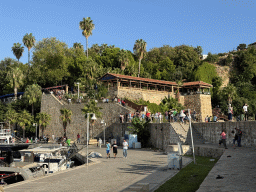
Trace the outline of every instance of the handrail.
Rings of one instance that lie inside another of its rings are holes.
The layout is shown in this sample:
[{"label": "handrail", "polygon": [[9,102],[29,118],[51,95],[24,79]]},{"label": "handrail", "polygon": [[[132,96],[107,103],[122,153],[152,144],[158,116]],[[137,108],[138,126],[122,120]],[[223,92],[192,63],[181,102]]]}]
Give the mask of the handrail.
[{"label": "handrail", "polygon": [[127,106],[139,111],[144,111],[144,107],[147,107],[147,105],[139,105],[129,100],[125,99],[125,103]]}]

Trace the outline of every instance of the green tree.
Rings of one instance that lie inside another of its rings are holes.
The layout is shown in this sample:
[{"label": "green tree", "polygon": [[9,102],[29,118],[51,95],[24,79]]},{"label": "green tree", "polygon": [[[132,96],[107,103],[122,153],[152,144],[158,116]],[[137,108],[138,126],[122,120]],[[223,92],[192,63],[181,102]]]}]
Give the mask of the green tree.
[{"label": "green tree", "polygon": [[22,128],[23,132],[23,138],[25,138],[25,130],[27,125],[31,125],[31,121],[33,120],[32,116],[29,114],[27,110],[24,110],[19,113],[18,114],[17,122],[20,127]]},{"label": "green tree", "polygon": [[232,100],[237,96],[237,91],[236,87],[232,84],[228,84],[228,86],[223,88],[222,92],[223,96],[223,97],[227,102],[228,100],[228,104],[232,104]]},{"label": "green tree", "polygon": [[12,49],[13,53],[18,60],[19,62],[19,60],[22,55],[24,51],[24,47],[19,43],[14,43]]},{"label": "green tree", "polygon": [[36,42],[34,35],[33,37],[32,33],[28,34],[27,32],[26,34],[23,38],[23,42],[24,44],[28,49],[28,63],[30,67],[30,50],[35,44],[35,40]]},{"label": "green tree", "polygon": [[199,59],[203,56],[202,55],[203,50],[201,46],[198,46],[195,48],[194,49],[198,55]]},{"label": "green tree", "polygon": [[77,42],[73,44],[73,48],[78,49],[83,49],[83,45],[81,43],[77,43]]},{"label": "green tree", "polygon": [[17,93],[18,89],[22,84],[23,86],[24,80],[24,76],[22,70],[18,67],[12,66],[11,65],[10,70],[7,75],[7,77],[9,80],[11,87],[15,89],[14,90],[15,100],[17,100]]},{"label": "green tree", "polygon": [[120,68],[121,68],[122,71],[124,71],[126,67],[129,63],[129,59],[127,51],[122,49],[123,50],[120,50],[117,56],[119,61],[121,64]]},{"label": "green tree", "polygon": [[35,104],[40,102],[41,100],[42,93],[41,89],[42,89],[39,85],[35,84],[31,84],[33,85],[28,85],[25,90],[24,96],[27,100],[30,106],[31,104],[32,108],[32,115],[34,118],[34,106]]},{"label": "green tree", "polygon": [[162,109],[161,111],[163,112],[167,111],[171,109],[177,109],[175,110],[179,111],[184,108],[178,101],[177,99],[173,98],[172,97],[168,98],[165,97],[160,104],[160,105]]},{"label": "green tree", "polygon": [[[82,111],[85,115],[86,120],[87,118],[87,113],[94,113],[97,118],[100,118],[102,116],[102,112],[101,114],[100,109],[103,109],[99,107],[97,107],[97,102],[96,104],[95,100],[91,100],[86,104],[85,104],[83,109],[82,110]],[[92,116],[88,117],[91,118],[91,117]]]},{"label": "green tree", "polygon": [[95,25],[94,26],[93,22],[90,17],[86,17],[88,18],[84,18],[82,19],[84,20],[80,21],[79,26],[82,31],[82,35],[86,37],[86,43],[87,57],[88,59],[88,37],[92,35],[92,30],[94,29]]},{"label": "green tree", "polygon": [[246,48],[246,44],[239,44],[239,46],[237,46],[237,50],[245,50]]},{"label": "green tree", "polygon": [[231,65],[233,61],[233,58],[232,54],[230,54],[226,57],[225,61],[225,65],[231,66],[229,65]]},{"label": "green tree", "polygon": [[145,55],[146,53],[146,47],[147,43],[143,40],[141,39],[137,39],[139,40],[135,40],[137,41],[135,42],[133,50],[135,55],[138,57],[139,61],[139,65],[138,78],[140,75],[140,71],[141,61]]},{"label": "green tree", "polygon": [[68,109],[65,108],[60,110],[61,114],[61,115],[60,117],[63,123],[64,133],[64,137],[66,137],[66,129],[69,122],[69,124],[71,123],[72,111]]},{"label": "green tree", "polygon": [[17,121],[18,115],[17,113],[13,108],[9,107],[8,108],[4,116],[4,121],[8,123],[12,128],[13,126]]},{"label": "green tree", "polygon": [[148,144],[150,137],[150,132],[148,128],[148,125],[150,121],[148,121],[140,120],[140,119],[136,117],[132,119],[132,126],[129,127],[133,134],[137,134],[138,139],[141,143],[143,148],[144,147],[148,147],[149,146],[149,142]]},{"label": "green tree", "polygon": [[194,80],[197,81],[203,81],[207,83],[212,84],[213,77],[214,79],[217,75],[216,67],[213,65],[206,62],[203,62],[197,69],[194,73]]},{"label": "green tree", "polygon": [[67,45],[63,42],[61,42],[55,38],[47,38],[40,41],[35,45],[33,55],[33,62],[32,71],[30,75],[35,79],[36,79],[36,83],[40,84],[42,86],[49,86],[56,85],[67,79],[70,75],[68,68],[72,59],[71,51],[69,50]]},{"label": "green tree", "polygon": [[206,57],[205,61],[210,61],[208,62],[214,63],[218,62],[219,58],[219,55],[215,54],[213,54],[210,52],[209,51],[207,58]]},{"label": "green tree", "polygon": [[44,136],[44,131],[49,124],[51,120],[51,115],[43,112],[39,113],[38,112],[36,119],[37,117],[37,119],[39,122],[39,127],[42,131],[42,136]]}]

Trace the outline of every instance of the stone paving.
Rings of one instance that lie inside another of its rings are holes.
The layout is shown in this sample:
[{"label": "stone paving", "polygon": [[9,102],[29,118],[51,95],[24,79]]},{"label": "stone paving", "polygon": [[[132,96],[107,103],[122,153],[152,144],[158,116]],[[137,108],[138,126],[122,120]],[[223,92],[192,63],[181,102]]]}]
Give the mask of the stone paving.
[{"label": "stone paving", "polygon": [[[81,192],[85,191],[94,192],[123,191],[129,187],[137,183],[149,183],[149,188],[152,192],[178,172],[178,170],[173,170],[167,169],[167,155],[163,154],[163,152],[159,152],[148,149],[128,149],[128,158],[122,158],[122,148],[118,149],[118,154],[115,160],[111,151],[111,159],[106,158],[105,148],[90,147],[88,152],[93,151],[101,153],[103,157],[98,159],[92,163],[90,163],[88,167],[84,165],[71,169],[33,180],[16,183],[5,187],[5,192],[12,192],[27,191],[25,192],[43,191],[66,192],[64,191]],[[186,165],[193,160],[187,157],[183,159],[183,164]]]},{"label": "stone paving", "polygon": [[[197,192],[226,192],[241,191],[256,192],[256,150],[254,147],[248,148],[250,147],[236,147],[235,149],[230,146],[225,151],[219,160],[210,172],[201,185]],[[221,179],[216,179],[219,175]]]}]

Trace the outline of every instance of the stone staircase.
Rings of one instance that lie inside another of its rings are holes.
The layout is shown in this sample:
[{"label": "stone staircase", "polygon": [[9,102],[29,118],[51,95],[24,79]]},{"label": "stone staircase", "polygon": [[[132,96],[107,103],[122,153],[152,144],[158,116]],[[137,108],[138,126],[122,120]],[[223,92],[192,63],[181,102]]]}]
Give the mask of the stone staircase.
[{"label": "stone staircase", "polygon": [[[206,141],[205,140],[199,132],[192,126],[192,128],[193,140],[194,144],[205,144]],[[192,140],[191,142],[191,134],[190,130],[188,130],[188,134],[186,142],[187,144],[191,144]]]},{"label": "stone staircase", "polygon": [[[171,122],[170,125],[172,129],[170,129],[171,131],[171,142],[169,143],[177,144],[178,142],[182,144],[191,144],[191,135],[188,122],[187,124],[182,124],[179,122]],[[193,139],[194,144],[201,144],[205,143],[205,141],[201,135],[197,130],[192,127]]]}]

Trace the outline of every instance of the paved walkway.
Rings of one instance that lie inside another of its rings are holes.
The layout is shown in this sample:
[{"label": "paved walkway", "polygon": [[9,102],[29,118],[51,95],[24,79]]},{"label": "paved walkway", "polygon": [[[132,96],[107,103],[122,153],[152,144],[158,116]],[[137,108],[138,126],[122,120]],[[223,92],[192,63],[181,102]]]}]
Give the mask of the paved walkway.
[{"label": "paved walkway", "polygon": [[[118,149],[118,154],[115,160],[111,152],[111,159],[106,159],[105,148],[90,147],[89,151],[93,151],[101,153],[104,158],[99,158],[88,166],[84,165],[71,169],[33,180],[13,184],[4,188],[5,192],[12,192],[27,191],[25,192],[43,191],[66,192],[64,191],[81,192],[87,191],[92,192],[122,191],[138,182],[141,183],[149,183],[150,191],[153,191],[177,173],[179,170],[171,170],[167,169],[167,155],[165,155],[161,152],[156,152],[146,149],[128,149],[128,159],[122,158],[122,149]],[[183,165],[187,164],[192,161],[190,158],[183,158]]]},{"label": "paved walkway", "polygon": [[[255,147],[250,148],[244,147],[239,148],[237,147],[234,149],[230,146],[224,153],[216,164],[205,179],[201,185],[197,192],[222,192],[241,191],[256,192],[256,151]],[[224,178],[220,179],[215,179],[219,176]]]}]

